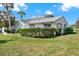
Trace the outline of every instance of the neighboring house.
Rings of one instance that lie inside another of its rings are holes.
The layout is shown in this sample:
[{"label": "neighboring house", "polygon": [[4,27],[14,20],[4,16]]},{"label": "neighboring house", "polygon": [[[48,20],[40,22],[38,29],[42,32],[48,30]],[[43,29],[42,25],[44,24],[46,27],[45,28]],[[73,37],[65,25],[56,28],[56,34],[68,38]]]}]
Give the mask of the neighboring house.
[{"label": "neighboring house", "polygon": [[26,26],[27,25],[27,21],[16,21],[14,25],[13,24],[12,29],[16,30],[20,28],[30,28],[28,26],[30,25]]},{"label": "neighboring house", "polygon": [[17,21],[13,27],[13,29],[26,28],[56,28],[61,29],[61,33],[63,33],[63,32],[66,27],[68,23],[67,22],[63,16],[45,16],[43,17],[39,17],[35,18],[25,21]]},{"label": "neighboring house", "polygon": [[78,28],[79,28],[79,19],[78,19],[75,24],[75,27]]},{"label": "neighboring house", "polygon": [[1,28],[0,29],[0,33],[4,33],[4,27],[3,27]]}]

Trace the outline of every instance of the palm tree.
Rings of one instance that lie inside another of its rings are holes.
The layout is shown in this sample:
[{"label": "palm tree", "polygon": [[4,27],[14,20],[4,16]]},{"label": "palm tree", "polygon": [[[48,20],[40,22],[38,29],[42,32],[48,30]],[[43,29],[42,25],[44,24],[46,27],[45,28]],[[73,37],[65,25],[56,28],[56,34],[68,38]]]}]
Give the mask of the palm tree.
[{"label": "palm tree", "polygon": [[18,14],[20,15],[21,19],[22,21],[22,19],[25,14],[23,11],[19,11]]}]

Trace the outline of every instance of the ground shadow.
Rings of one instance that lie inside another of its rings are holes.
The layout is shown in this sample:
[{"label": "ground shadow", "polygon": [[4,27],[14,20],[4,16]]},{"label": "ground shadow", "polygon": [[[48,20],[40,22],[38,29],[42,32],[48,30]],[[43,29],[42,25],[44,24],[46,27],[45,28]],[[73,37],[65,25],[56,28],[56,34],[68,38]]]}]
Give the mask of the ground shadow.
[{"label": "ground shadow", "polygon": [[6,43],[11,41],[13,40],[0,40],[0,44]]}]

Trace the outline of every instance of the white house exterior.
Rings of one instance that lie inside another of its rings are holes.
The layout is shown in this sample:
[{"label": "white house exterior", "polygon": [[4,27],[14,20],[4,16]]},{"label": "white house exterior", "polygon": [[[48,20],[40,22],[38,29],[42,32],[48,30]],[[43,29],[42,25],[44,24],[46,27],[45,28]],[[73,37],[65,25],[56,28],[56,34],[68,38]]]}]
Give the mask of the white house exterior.
[{"label": "white house exterior", "polygon": [[16,22],[14,26],[12,27],[13,29],[26,28],[56,28],[63,29],[61,31],[63,34],[63,31],[66,27],[68,23],[67,22],[63,16],[45,16],[43,17],[39,17],[31,19],[27,21],[20,21]]}]

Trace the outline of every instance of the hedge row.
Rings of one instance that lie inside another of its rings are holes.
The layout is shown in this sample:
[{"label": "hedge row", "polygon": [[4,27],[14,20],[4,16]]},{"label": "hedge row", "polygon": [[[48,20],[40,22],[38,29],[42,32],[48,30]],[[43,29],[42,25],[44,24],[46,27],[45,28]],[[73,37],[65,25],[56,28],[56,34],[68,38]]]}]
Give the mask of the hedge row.
[{"label": "hedge row", "polygon": [[20,29],[16,32],[19,33],[23,36],[30,37],[34,37],[45,38],[54,37],[58,35],[60,35],[60,30],[57,30],[53,28],[31,28],[27,29]]},{"label": "hedge row", "polygon": [[[27,29],[20,29],[17,31],[16,32],[23,36],[30,37],[45,38],[54,37],[61,35],[61,29],[48,28],[29,28]],[[69,27],[68,26],[65,30],[64,28],[64,33],[62,34],[73,34],[74,32],[73,33],[73,28]]]},{"label": "hedge row", "polygon": [[74,32],[72,27],[68,27],[64,30],[64,34],[75,34],[75,32]]}]

